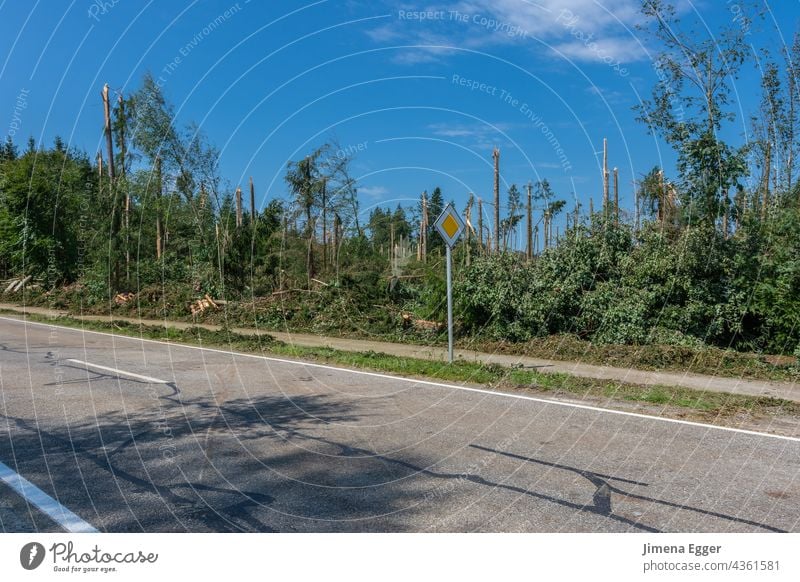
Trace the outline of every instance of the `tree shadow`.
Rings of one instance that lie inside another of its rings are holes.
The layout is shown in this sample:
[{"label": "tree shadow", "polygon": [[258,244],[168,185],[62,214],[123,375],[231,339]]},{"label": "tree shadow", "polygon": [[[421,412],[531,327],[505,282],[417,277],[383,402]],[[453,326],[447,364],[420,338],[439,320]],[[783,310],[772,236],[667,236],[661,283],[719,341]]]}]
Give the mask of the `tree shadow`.
[{"label": "tree shadow", "polygon": [[625,526],[634,531],[657,532],[658,528],[614,512],[612,495],[649,502],[770,531],[784,531],[767,524],[625,491],[633,487],[649,487],[645,483],[473,444],[473,449],[579,475],[596,487],[590,503],[579,503],[514,483],[482,469],[448,471],[436,469],[441,460],[408,450],[385,455],[336,435],[331,429],[352,424],[357,435],[359,427],[370,415],[353,404],[327,395],[288,396],[280,394],[218,401],[210,397],[186,398],[173,386],[156,385],[165,393],[131,413],[117,412],[46,425],[34,419],[0,415],[8,424],[8,438],[0,438],[0,459],[102,531],[170,531],[261,532],[284,531],[420,531],[438,517],[443,525],[464,503],[448,504],[462,483],[480,487],[465,494],[479,499],[491,490],[511,492],[580,513],[594,515]]},{"label": "tree shadow", "polygon": [[[399,477],[374,458],[348,460],[347,455],[323,454],[297,445],[293,437],[303,430],[322,430],[328,425],[352,423],[366,417],[355,413],[352,406],[324,395],[283,396],[273,395],[228,400],[220,404],[210,397],[182,399],[180,393],[160,396],[148,410],[137,409],[135,414],[112,413],[59,426],[43,426],[34,419],[0,415],[0,430],[8,422],[8,438],[0,439],[0,459],[102,531],[168,531],[263,532],[305,530],[310,531],[359,531],[372,529],[374,516],[390,515],[414,504],[413,496],[401,487],[384,487],[380,495],[369,495],[369,503],[359,504],[357,490]],[[404,528],[397,524],[381,526],[399,531]]]},{"label": "tree shadow", "polygon": [[[611,492],[626,498],[640,500],[676,509],[684,510],[737,523],[751,526],[773,532],[787,533],[785,530],[762,523],[735,516],[678,503],[632,493],[623,490],[609,483],[613,481],[638,486],[648,486],[648,484],[585,470],[557,463],[542,460],[472,444],[472,448],[527,462],[574,473],[588,480],[597,488],[594,494],[592,506],[584,506],[583,510],[604,515],[612,519],[625,522],[630,520],[614,514],[612,510]],[[647,530],[648,526],[637,523],[638,528],[648,531],[659,531],[654,529]]]}]

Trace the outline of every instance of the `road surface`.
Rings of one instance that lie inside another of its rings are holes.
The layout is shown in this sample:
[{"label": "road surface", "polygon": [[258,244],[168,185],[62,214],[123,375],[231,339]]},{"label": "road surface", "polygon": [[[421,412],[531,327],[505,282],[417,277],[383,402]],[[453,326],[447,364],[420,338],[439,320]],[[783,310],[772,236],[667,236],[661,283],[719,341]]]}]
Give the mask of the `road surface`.
[{"label": "road surface", "polygon": [[462,386],[423,382],[312,364],[137,339],[21,321],[0,317],[0,528],[6,531],[204,532],[208,531],[533,532],[743,532],[800,531],[800,440],[666,420]]},{"label": "road surface", "polygon": [[[651,386],[656,385],[684,387],[696,390],[755,396],[765,396],[800,402],[800,385],[796,382],[782,382],[706,375],[683,372],[650,371],[539,358],[498,353],[489,353],[466,349],[455,349],[454,357],[467,361],[532,368],[545,373],[565,373],[575,376],[624,382]],[[233,327],[230,331],[243,336],[267,335],[285,343],[308,347],[330,347],[341,351],[360,352],[370,351],[412,358],[440,361],[447,361],[447,348],[442,347],[335,337],[281,331]],[[55,317],[68,315],[77,320],[110,322],[112,318],[107,315],[81,315],[51,308],[0,303],[0,309]],[[209,324],[198,324],[176,321],[133,318],[120,316],[115,314],[113,320],[139,325],[185,329],[199,327],[213,331],[222,330],[221,326]]]}]

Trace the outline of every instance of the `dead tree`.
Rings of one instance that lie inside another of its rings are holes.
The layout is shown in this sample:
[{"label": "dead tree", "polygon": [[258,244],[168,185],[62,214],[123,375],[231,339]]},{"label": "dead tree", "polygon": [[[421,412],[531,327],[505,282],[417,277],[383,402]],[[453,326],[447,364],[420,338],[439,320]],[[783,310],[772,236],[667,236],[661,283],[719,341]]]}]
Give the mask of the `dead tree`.
[{"label": "dead tree", "polygon": [[256,212],[255,199],[255,195],[254,184],[252,176],[249,178],[250,200],[250,208],[251,222],[254,226],[255,222]]},{"label": "dead tree", "polygon": [[767,138],[764,159],[764,168],[761,187],[762,191],[761,220],[762,224],[765,224],[768,217],[770,198],[770,183],[772,162],[771,141]]},{"label": "dead tree", "polygon": [[613,178],[614,200],[614,207],[615,225],[618,226],[620,213],[619,212],[619,194],[618,173],[618,169],[616,166],[613,170]]},{"label": "dead tree", "polygon": [[334,212],[333,234],[332,255],[332,259],[331,263],[337,266],[337,279],[338,277],[338,263],[336,260],[340,238],[341,221],[338,213]]},{"label": "dead tree", "polygon": [[500,151],[496,146],[493,151],[494,169],[494,248],[495,252],[499,252],[500,214],[500,172],[499,167]]},{"label": "dead tree", "polygon": [[526,253],[527,261],[530,262],[533,257],[533,224],[532,201],[532,185],[530,180],[527,185],[527,240]]},{"label": "dead tree", "polygon": [[161,259],[163,250],[162,233],[161,203],[162,189],[162,176],[161,159],[158,155],[155,160],[155,167],[154,176],[156,184],[155,183],[156,215],[156,255],[157,259]]},{"label": "dead tree", "polygon": [[101,94],[104,106],[105,132],[108,159],[109,177],[111,182],[113,183],[115,176],[113,145],[111,126],[109,94],[109,89],[108,84],[105,84]]},{"label": "dead tree", "polygon": [[543,223],[544,243],[543,247],[545,251],[549,248],[550,230],[550,211],[549,207],[545,209],[543,217]]},{"label": "dead tree", "polygon": [[326,264],[327,260],[327,178],[323,178],[321,188],[322,216],[322,246],[323,268]]},{"label": "dead tree", "polygon": [[126,170],[126,159],[127,153],[125,135],[126,124],[125,109],[125,103],[122,94],[118,94],[118,105],[119,138],[120,160],[120,174],[123,179],[123,183],[126,190],[125,196],[124,217],[125,239],[126,280],[130,282],[130,219],[131,201],[130,190],[127,184],[125,184]]},{"label": "dead tree", "polygon": [[474,230],[471,219],[471,213],[474,200],[474,194],[470,193],[465,211],[466,223],[466,253],[465,262],[468,267],[471,263],[471,235]]},{"label": "dead tree", "polygon": [[478,232],[479,252],[482,257],[484,253],[483,221],[482,201],[480,197],[477,200],[478,226]]},{"label": "dead tree", "polygon": [[96,159],[97,163],[98,171],[98,180],[99,194],[103,195],[102,194],[103,186],[102,188],[103,180],[103,165],[104,163],[102,153],[101,151],[98,151]]},{"label": "dead tree", "polygon": [[237,187],[235,194],[236,206],[236,227],[238,228],[242,226],[243,219],[242,212],[242,195],[241,188]]},{"label": "dead tree", "polygon": [[109,97],[109,85],[105,84],[101,93],[104,113],[104,130],[106,141],[106,145],[109,181],[109,197],[111,205],[111,239],[114,250],[113,255],[113,281],[115,288],[120,284],[120,262],[118,253],[121,245],[120,234],[123,211],[120,207],[115,180],[116,176],[115,171],[110,102]]},{"label": "dead tree", "polygon": [[427,232],[429,223],[428,220],[427,191],[424,191],[422,195],[422,220],[420,229],[421,243],[421,261],[426,263],[427,253]]},{"label": "dead tree", "polygon": [[575,237],[577,238],[578,233],[579,221],[580,205],[576,200],[574,212],[574,223]]},{"label": "dead tree", "polygon": [[604,220],[608,220],[609,194],[609,179],[608,162],[607,139],[604,137],[603,144],[603,208],[602,206]]}]

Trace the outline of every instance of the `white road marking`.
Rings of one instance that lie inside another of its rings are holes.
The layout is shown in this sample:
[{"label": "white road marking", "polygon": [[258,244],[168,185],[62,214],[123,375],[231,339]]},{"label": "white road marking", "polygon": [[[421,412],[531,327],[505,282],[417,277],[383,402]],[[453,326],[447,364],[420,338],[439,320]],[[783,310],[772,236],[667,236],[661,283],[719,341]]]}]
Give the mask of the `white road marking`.
[{"label": "white road marking", "polygon": [[69,533],[98,533],[98,530],[54,499],[23,477],[4,464],[0,461],[0,481],[5,483],[31,504],[35,506]]},{"label": "white road marking", "polygon": [[52,327],[80,333],[87,333],[140,342],[152,343],[174,347],[206,351],[228,355],[243,357],[330,370],[391,380],[478,393],[501,397],[525,400],[557,406],[572,408],[688,426],[717,430],[794,442],[800,442],[800,438],[701,423],[604,408],[556,400],[482,389],[391,375],[294,360],[217,349],[172,342],[167,342],[68,327],[0,316],[0,320],[5,320],[26,325],[36,325],[44,327]]},{"label": "white road marking", "polygon": [[161,384],[166,384],[170,383],[167,381],[122,370],[75,359],[67,359],[66,361],[83,365],[89,368],[93,368],[114,373],[118,375],[127,376],[147,382]]}]

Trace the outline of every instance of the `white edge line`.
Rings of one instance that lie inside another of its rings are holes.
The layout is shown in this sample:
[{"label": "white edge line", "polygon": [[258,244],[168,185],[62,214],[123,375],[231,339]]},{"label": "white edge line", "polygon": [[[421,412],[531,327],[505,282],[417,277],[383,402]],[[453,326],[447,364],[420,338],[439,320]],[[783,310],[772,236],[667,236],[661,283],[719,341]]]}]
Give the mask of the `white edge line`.
[{"label": "white edge line", "polygon": [[129,372],[84,361],[75,359],[67,359],[66,361],[83,365],[89,368],[94,368],[120,375],[127,376],[145,381],[151,383],[166,384],[170,383],[168,381]]},{"label": "white edge line", "polygon": [[610,409],[555,400],[482,389],[404,377],[338,367],[328,365],[218,349],[135,337],[31,321],[0,316],[0,320],[5,320],[28,325],[36,325],[44,327],[53,327],[81,333],[88,333],[137,341],[190,349],[203,350],[223,354],[318,368],[399,381],[460,390],[560,406],[669,423],[730,432],[795,442],[800,442],[800,438],[707,424]]},{"label": "white edge line", "polygon": [[99,533],[97,529],[71,511],[0,461],[0,479],[15,491],[27,501],[39,509],[69,533]]}]

